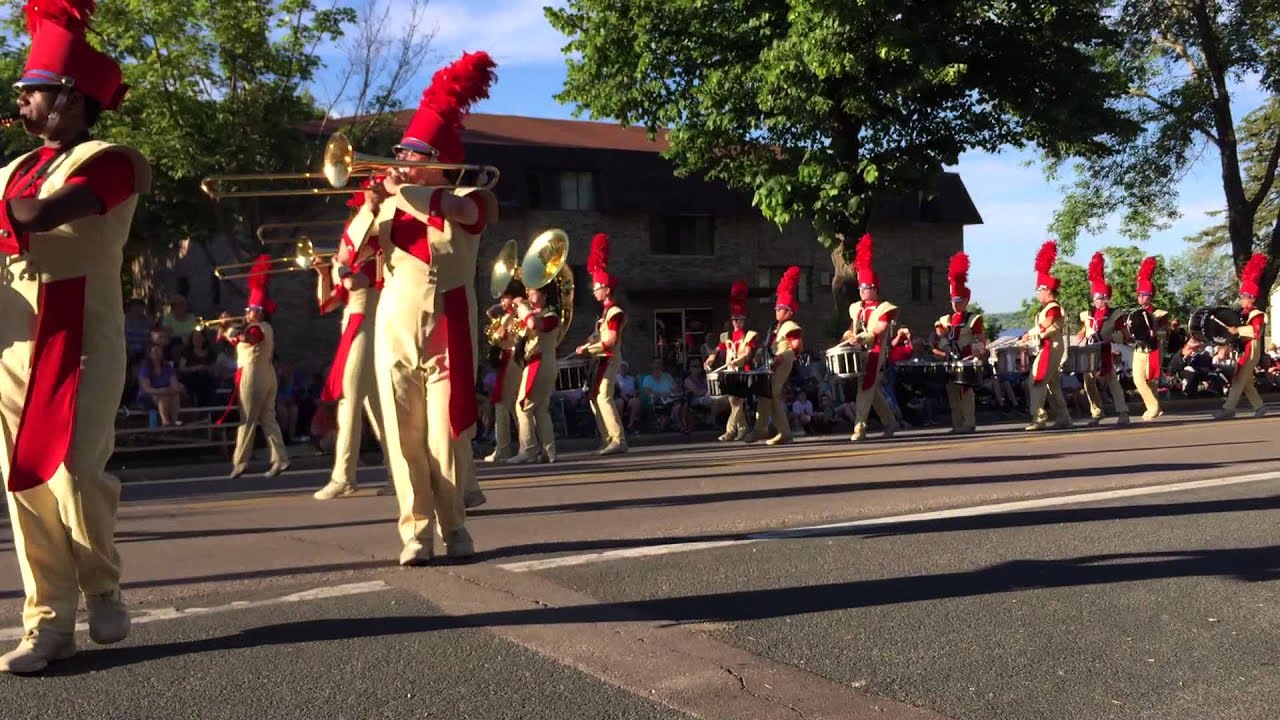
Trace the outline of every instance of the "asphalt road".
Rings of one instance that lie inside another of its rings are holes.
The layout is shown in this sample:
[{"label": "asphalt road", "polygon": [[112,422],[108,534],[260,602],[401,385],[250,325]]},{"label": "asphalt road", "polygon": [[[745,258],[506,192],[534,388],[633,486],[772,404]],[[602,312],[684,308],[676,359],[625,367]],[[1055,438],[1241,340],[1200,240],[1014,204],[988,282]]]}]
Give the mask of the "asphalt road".
[{"label": "asphalt road", "polygon": [[[321,503],[308,496],[328,475],[320,469],[230,481],[176,470],[168,478],[127,483],[118,536],[126,565],[126,595],[139,619],[131,639],[100,649],[81,636],[82,652],[43,678],[0,677],[0,718],[298,717],[871,718],[926,720],[996,718],[1273,718],[1279,703],[1275,508],[1280,502],[1275,418],[1209,423],[1200,416],[1167,416],[1154,423],[1036,435],[1003,425],[961,439],[919,432],[855,447],[842,438],[810,438],[788,447],[699,444],[647,448],[609,459],[575,453],[556,466],[481,468],[488,503],[470,514],[479,554],[474,562],[405,570],[395,566],[394,498],[373,496],[381,469],[361,471],[370,486],[356,497]],[[22,596],[7,525],[0,532],[0,619],[0,645],[15,641]]]}]

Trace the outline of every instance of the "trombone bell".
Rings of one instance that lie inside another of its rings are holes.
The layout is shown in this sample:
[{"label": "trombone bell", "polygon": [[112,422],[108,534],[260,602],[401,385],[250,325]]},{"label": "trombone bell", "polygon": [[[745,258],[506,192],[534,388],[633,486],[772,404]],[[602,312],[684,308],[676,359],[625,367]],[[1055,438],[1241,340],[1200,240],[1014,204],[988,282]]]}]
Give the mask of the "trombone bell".
[{"label": "trombone bell", "polygon": [[526,254],[521,266],[522,280],[527,288],[540,288],[556,278],[567,261],[569,240],[566,232],[558,228],[552,228],[543,232],[534,240]]},{"label": "trombone bell", "polygon": [[517,242],[513,239],[504,244],[494,265],[491,275],[491,294],[496,299],[501,298],[513,280],[520,280],[522,273],[521,267],[517,264],[518,252]]},{"label": "trombone bell", "polygon": [[[312,242],[309,237],[304,237],[296,243],[295,253],[292,257],[272,258],[272,265],[266,274],[275,274],[310,269],[318,263],[336,255],[336,251],[323,253],[317,253]],[[213,271],[215,276],[222,280],[230,280],[250,277],[251,272],[241,272],[233,274],[225,274],[225,270],[253,266],[252,262],[216,266]]]}]

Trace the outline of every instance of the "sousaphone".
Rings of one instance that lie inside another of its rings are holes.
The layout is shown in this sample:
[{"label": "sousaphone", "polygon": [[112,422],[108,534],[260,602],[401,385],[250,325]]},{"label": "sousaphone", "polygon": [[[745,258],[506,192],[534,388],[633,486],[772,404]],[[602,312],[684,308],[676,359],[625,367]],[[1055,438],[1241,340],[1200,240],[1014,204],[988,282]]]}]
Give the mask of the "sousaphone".
[{"label": "sousaphone", "polygon": [[555,310],[560,320],[555,342],[559,344],[567,333],[573,317],[574,282],[571,268],[567,264],[569,240],[566,232],[558,228],[552,228],[541,233],[532,243],[519,268],[519,276],[526,288],[541,288],[555,281],[559,297]]}]

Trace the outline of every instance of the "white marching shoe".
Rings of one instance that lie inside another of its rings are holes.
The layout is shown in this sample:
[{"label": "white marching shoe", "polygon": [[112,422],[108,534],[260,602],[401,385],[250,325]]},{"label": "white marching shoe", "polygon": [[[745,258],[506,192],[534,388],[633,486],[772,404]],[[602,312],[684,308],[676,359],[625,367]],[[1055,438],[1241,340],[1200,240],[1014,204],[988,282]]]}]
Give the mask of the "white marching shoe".
[{"label": "white marching shoe", "polygon": [[125,640],[131,628],[131,619],[119,588],[105,593],[85,596],[88,615],[89,633],[92,640],[98,644],[111,644]]},{"label": "white marching shoe", "polygon": [[44,670],[50,663],[71,657],[77,652],[73,634],[56,632],[52,630],[29,630],[14,650],[0,657],[0,672],[19,674],[37,673]]},{"label": "white marching shoe", "polygon": [[313,493],[313,497],[318,500],[328,500],[353,495],[357,489],[356,485],[351,484],[344,480],[331,480],[325,486]]}]

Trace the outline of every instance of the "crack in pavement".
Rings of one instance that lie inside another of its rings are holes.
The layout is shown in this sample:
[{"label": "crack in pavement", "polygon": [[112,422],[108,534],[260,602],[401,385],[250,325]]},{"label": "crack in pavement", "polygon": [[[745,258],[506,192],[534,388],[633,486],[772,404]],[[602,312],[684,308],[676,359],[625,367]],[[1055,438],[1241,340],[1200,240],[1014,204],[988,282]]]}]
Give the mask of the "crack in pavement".
[{"label": "crack in pavement", "polygon": [[731,676],[738,680],[741,689],[746,692],[754,698],[775,704],[784,707],[800,716],[804,720],[808,720],[808,716],[801,710],[792,705],[767,695],[763,695],[753,690],[747,683],[745,677],[731,668],[717,663],[717,666]]}]

